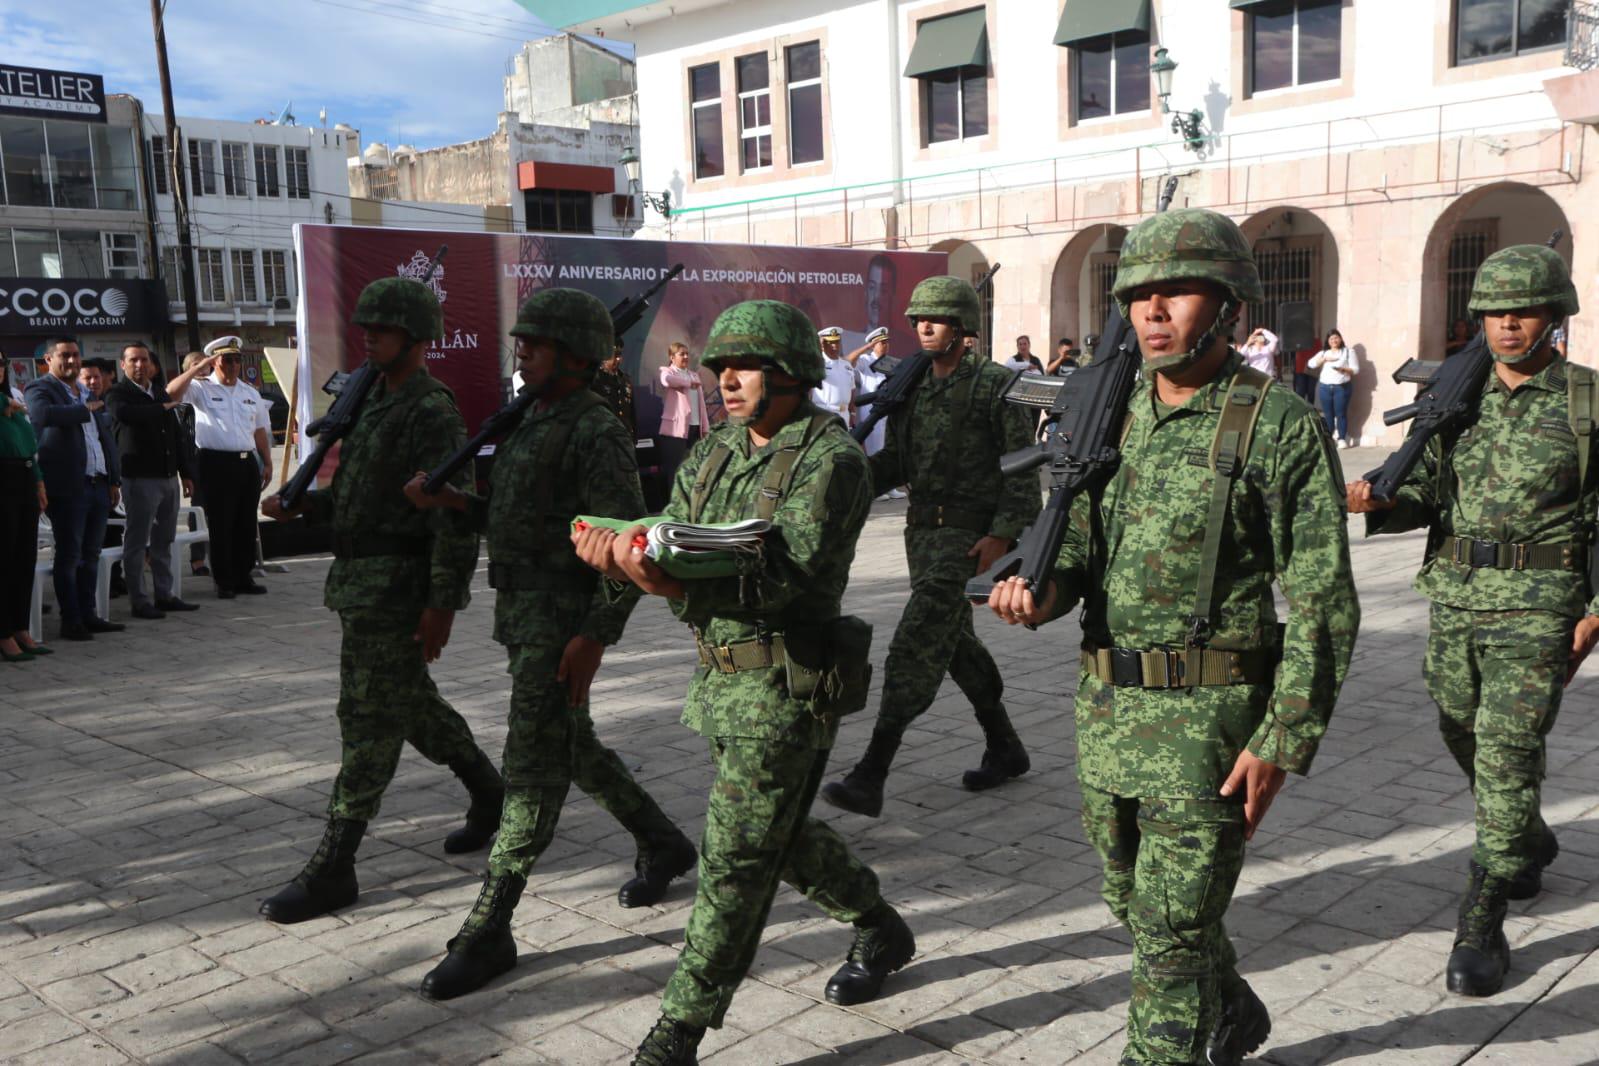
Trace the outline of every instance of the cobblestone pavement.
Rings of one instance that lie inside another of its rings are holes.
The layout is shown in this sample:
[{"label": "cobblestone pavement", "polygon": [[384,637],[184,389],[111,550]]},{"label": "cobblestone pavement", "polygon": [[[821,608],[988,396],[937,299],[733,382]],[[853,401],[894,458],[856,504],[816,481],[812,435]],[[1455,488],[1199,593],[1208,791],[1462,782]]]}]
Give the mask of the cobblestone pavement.
[{"label": "cobblestone pavement", "polygon": [[[481,993],[439,1006],[415,992],[476,895],[483,854],[447,858],[439,845],[465,806],[451,775],[409,752],[360,856],[361,901],[340,915],[283,929],[256,917],[258,900],[290,878],[315,846],[336,761],[337,623],[319,604],[326,559],[303,558],[268,579],[271,595],[222,603],[191,583],[200,612],[151,623],[0,672],[0,1057],[23,1064],[295,1062],[622,1063],[650,1024],[680,943],[692,886],[680,882],[658,909],[619,910],[614,891],[631,870],[631,839],[577,791],[516,915],[519,967]],[[1500,996],[1477,1002],[1447,995],[1441,977],[1472,837],[1470,800],[1439,739],[1419,674],[1427,614],[1410,587],[1422,540],[1410,535],[1355,546],[1365,621],[1349,683],[1311,778],[1292,780],[1255,842],[1229,921],[1243,966],[1275,1016],[1267,1063],[1599,1063],[1599,715],[1599,666],[1586,666],[1552,735],[1545,811],[1563,846],[1538,900],[1512,905],[1513,975]],[[1004,671],[1012,712],[1033,756],[1034,772],[1006,788],[975,796],[959,790],[959,772],[978,763],[981,735],[953,684],[908,738],[878,822],[821,809],[873,866],[917,933],[920,953],[878,1002],[848,1011],[822,1003],[822,984],[844,955],[850,936],[789,890],[779,894],[753,975],[701,1052],[708,1063],[1113,1064],[1121,1045],[1130,949],[1098,899],[1095,863],[1079,826],[1071,710],[1077,625],[1009,631],[984,615],[977,623]],[[593,698],[598,729],[677,819],[697,834],[710,773],[704,743],[677,724],[678,702],[695,659],[686,633],[657,602],[643,606],[603,667]],[[480,569],[475,605],[461,616],[435,678],[492,751],[502,742],[508,685],[503,651],[489,640],[490,596]],[[906,589],[899,504],[879,504],[864,536],[846,606],[876,622],[879,665]],[[847,769],[866,741],[871,714],[847,722],[832,765]]]}]

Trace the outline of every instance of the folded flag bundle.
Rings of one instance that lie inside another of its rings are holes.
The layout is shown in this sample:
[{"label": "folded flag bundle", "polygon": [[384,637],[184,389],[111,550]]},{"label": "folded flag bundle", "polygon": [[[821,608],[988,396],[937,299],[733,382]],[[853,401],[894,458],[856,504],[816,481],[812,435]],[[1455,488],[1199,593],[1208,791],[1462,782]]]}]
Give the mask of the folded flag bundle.
[{"label": "folded flag bundle", "polygon": [[640,525],[646,528],[634,536],[634,544],[667,573],[680,578],[706,578],[732,576],[738,573],[740,559],[760,554],[765,536],[772,528],[770,521],[756,519],[727,523],[697,524],[674,521],[661,516],[632,520],[580,515],[573,522],[573,530],[579,532],[592,527],[610,528],[620,534]]}]

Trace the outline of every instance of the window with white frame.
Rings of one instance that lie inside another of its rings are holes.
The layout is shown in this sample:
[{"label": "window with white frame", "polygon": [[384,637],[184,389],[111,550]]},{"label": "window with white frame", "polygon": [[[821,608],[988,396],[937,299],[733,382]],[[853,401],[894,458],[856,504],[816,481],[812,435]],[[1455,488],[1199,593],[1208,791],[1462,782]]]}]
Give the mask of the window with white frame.
[{"label": "window with white frame", "polygon": [[280,193],[279,147],[275,145],[266,145],[256,144],[254,148],[254,163],[257,195],[267,197],[278,198]]},{"label": "window with white frame", "polygon": [[218,248],[200,248],[196,250],[196,266],[198,298],[201,303],[220,304],[227,302],[226,271],[223,249]]},{"label": "window with white frame", "polygon": [[122,232],[101,232],[102,253],[106,276],[116,278],[139,278],[142,272],[141,243],[138,234]]},{"label": "window with white frame", "polygon": [[749,172],[770,168],[772,164],[772,141],[770,75],[770,66],[767,55],[763,52],[739,57],[735,61],[740,116],[741,172]]},{"label": "window with white frame", "polygon": [[1248,8],[1247,27],[1251,91],[1255,93],[1320,82],[1334,82],[1341,78],[1342,0],[1274,0]]},{"label": "window with white frame", "polygon": [[1076,120],[1080,121],[1148,111],[1151,106],[1150,63],[1150,39],[1146,32],[1132,30],[1079,41],[1072,48],[1072,57],[1076,75],[1074,107]]},{"label": "window with white frame", "polygon": [[692,130],[695,177],[700,179],[721,177],[725,174],[722,107],[719,64],[712,63],[691,68],[689,72],[692,107]]},{"label": "window with white frame", "polygon": [[821,162],[825,156],[820,42],[815,41],[786,47],[785,52],[788,112],[790,164],[797,165]]},{"label": "window with white frame", "polygon": [[259,291],[255,261],[255,251],[251,249],[232,249],[230,253],[233,301],[242,304],[254,304],[259,302]]},{"label": "window with white frame", "polygon": [[928,144],[982,137],[988,133],[987,71],[972,67],[943,71],[921,78],[923,95],[924,138]]},{"label": "window with white frame", "polygon": [[182,259],[181,248],[176,245],[171,245],[164,248],[162,255],[163,264],[162,269],[164,280],[166,281],[169,301],[175,302],[182,300]]},{"label": "window with white frame", "polygon": [[225,194],[230,197],[247,198],[249,194],[246,154],[247,145],[241,142],[222,142],[223,186]]},{"label": "window with white frame", "polygon": [[189,140],[188,145],[188,153],[190,169],[189,191],[193,195],[216,195],[217,188],[216,141]]},{"label": "window with white frame", "polygon": [[287,252],[283,250],[269,250],[261,250],[261,273],[264,301],[270,303],[280,298],[289,298]]},{"label": "window with white frame", "polygon": [[308,149],[300,147],[286,147],[285,158],[288,198],[310,199]]},{"label": "window with white frame", "polygon": [[161,195],[169,194],[168,156],[165,138],[161,136],[151,136],[150,141],[151,167],[155,192]]}]

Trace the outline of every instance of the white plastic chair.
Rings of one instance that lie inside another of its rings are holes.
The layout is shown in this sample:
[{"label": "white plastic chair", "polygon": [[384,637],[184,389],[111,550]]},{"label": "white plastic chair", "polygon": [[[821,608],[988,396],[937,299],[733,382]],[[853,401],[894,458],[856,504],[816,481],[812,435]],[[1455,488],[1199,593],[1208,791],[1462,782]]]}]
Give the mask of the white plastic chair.
[{"label": "white plastic chair", "polygon": [[[178,530],[172,544],[170,564],[173,582],[172,595],[181,599],[181,589],[184,576],[190,572],[187,549],[191,544],[209,542],[209,533],[203,508],[185,505],[178,509]],[[196,528],[192,530],[188,529],[190,515],[194,517]]]}]

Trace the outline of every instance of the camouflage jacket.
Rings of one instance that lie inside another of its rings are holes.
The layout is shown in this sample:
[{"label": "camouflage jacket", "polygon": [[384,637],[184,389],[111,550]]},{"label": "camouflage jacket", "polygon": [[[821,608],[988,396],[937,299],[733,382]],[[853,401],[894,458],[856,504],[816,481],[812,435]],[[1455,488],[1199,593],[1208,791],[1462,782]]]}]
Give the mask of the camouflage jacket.
[{"label": "camouflage jacket", "polygon": [[[633,442],[616,418],[586,390],[578,390],[548,407],[531,410],[497,449],[488,497],[469,496],[468,516],[474,529],[486,533],[490,563],[535,568],[547,588],[497,588],[493,639],[504,644],[555,642],[562,646],[574,635],[584,635],[609,646],[619,640],[638,598],[637,591],[608,603],[597,574],[579,560],[569,538],[571,522],[579,514],[629,519],[643,516],[646,511],[633,454]],[[566,445],[558,456],[546,453],[564,432]]]},{"label": "camouflage jacket", "polygon": [[1001,365],[967,354],[952,374],[940,380],[929,371],[907,405],[889,416],[884,447],[869,460],[873,485],[878,495],[905,483],[910,487],[912,503],[936,504],[992,516],[986,533],[1007,540],[1015,540],[1040,511],[1041,497],[1037,473],[1030,471],[1006,477],[999,474],[999,460],[1005,453],[1025,447],[1034,441],[1036,414],[1000,398],[1011,376]]},{"label": "camouflage jacket", "polygon": [[[795,464],[788,494],[778,504],[764,552],[738,577],[685,581],[685,598],[671,602],[672,610],[706,642],[719,645],[753,640],[800,625],[823,625],[839,616],[849,570],[872,498],[865,455],[839,420],[830,419]],[[700,667],[690,686],[682,723],[706,736],[783,739],[821,749],[832,746],[837,720],[817,719],[804,703],[789,698],[782,667],[724,675]],[[693,488],[700,468],[719,441],[729,444],[732,455],[709,491],[698,521],[723,522],[754,517],[769,463],[782,448],[801,444],[817,410],[807,403],[764,447],[754,448],[744,427],[723,422],[697,443],[679,470],[667,514],[676,520],[690,520]]]},{"label": "camouflage jacket", "polygon": [[1568,374],[1593,372],[1558,359],[1513,392],[1492,372],[1483,391],[1475,419],[1448,442],[1433,438],[1423,458],[1397,493],[1394,510],[1367,514],[1367,534],[1396,533],[1428,526],[1430,534],[1426,559],[1414,587],[1429,599],[1448,606],[1479,610],[1545,609],[1573,617],[1599,612],[1599,599],[1585,600],[1583,571],[1474,569],[1437,552],[1439,541],[1446,535],[1505,543],[1555,544],[1587,542],[1599,505],[1599,434],[1590,439],[1590,482],[1585,491],[1578,483],[1577,440],[1570,427],[1567,396]]},{"label": "camouflage jacket", "polygon": [[369,607],[464,609],[469,601],[469,588],[478,555],[478,539],[458,513],[443,511],[419,512],[404,498],[403,487],[416,471],[435,468],[465,441],[465,427],[450,390],[422,368],[392,393],[382,381],[369,393],[356,424],[339,448],[339,464],[329,488],[306,494],[308,522],[332,525],[335,540],[347,539],[359,550],[363,539],[388,538],[417,543],[416,552],[334,560],[326,581],[324,603],[330,610]]},{"label": "camouflage jacket", "polygon": [[[1272,686],[1215,686],[1170,690],[1111,687],[1084,673],[1076,702],[1080,776],[1094,786],[1126,796],[1214,797],[1243,747],[1274,766],[1306,774],[1327,726],[1351,656],[1360,616],[1349,556],[1341,474],[1318,414],[1287,389],[1272,387],[1266,391],[1244,472],[1233,483],[1215,587],[1214,631],[1209,646],[1224,649],[1268,649],[1276,640],[1275,580],[1289,608],[1281,659]],[[1056,567],[1057,615],[1083,600],[1085,644],[1142,650],[1184,646],[1196,593],[1213,478],[1208,459],[1228,385],[1243,363],[1235,352],[1214,379],[1181,408],[1160,405],[1147,379],[1133,393],[1123,459],[1099,506],[1104,545],[1091,547],[1089,499],[1080,497]]]},{"label": "camouflage jacket", "polygon": [[625,371],[609,372],[602,367],[596,371],[591,384],[591,389],[602,398],[624,426],[632,443],[637,438],[632,381]]}]

